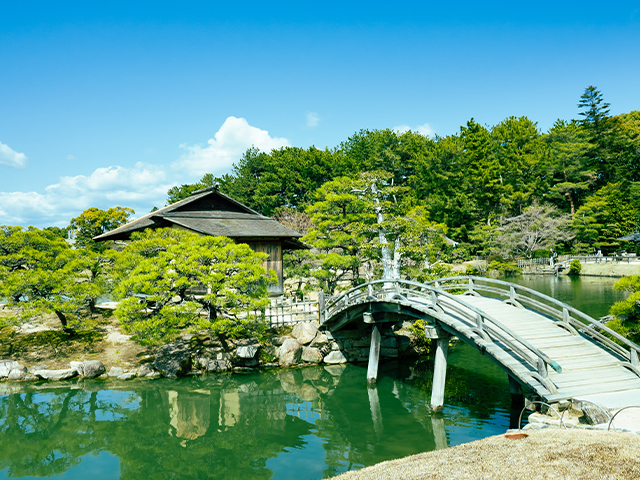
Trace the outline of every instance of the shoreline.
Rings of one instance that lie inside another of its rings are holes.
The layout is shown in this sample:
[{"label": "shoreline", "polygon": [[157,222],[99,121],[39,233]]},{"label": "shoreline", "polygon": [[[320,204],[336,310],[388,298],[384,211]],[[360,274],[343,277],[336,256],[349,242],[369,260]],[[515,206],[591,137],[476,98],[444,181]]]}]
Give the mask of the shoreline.
[{"label": "shoreline", "polygon": [[401,478],[405,480],[443,480],[453,478],[463,480],[481,480],[540,479],[561,478],[565,480],[599,479],[626,480],[640,477],[640,436],[628,433],[575,429],[549,429],[527,430],[525,438],[514,440],[502,435],[493,436],[451,447],[384,462],[355,471],[346,472],[333,478],[343,480],[389,480]]}]

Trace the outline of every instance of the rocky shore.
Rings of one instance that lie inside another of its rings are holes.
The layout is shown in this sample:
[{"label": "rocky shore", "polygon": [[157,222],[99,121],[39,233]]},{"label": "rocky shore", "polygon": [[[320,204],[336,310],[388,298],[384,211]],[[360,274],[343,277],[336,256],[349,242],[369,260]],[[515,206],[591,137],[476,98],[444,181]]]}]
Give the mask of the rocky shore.
[{"label": "rocky shore", "polygon": [[[0,381],[48,381],[65,380],[76,377],[89,378],[111,378],[121,380],[130,380],[135,378],[176,377],[209,372],[240,372],[260,368],[290,367],[297,365],[327,364],[332,365],[350,362],[366,361],[369,353],[370,335],[367,331],[347,330],[332,334],[319,330],[316,322],[297,323],[288,334],[260,340],[256,338],[233,340],[206,334],[186,335],[177,341],[163,346],[152,355],[142,355],[137,366],[134,361],[121,366],[112,361],[103,361],[98,358],[69,361],[67,368],[49,368],[44,364],[27,365],[12,359],[0,360]],[[417,352],[413,349],[411,334],[404,329],[394,332],[390,328],[382,331],[381,357],[388,359],[415,356]],[[119,334],[118,343],[124,349],[130,340],[126,336]]]}]

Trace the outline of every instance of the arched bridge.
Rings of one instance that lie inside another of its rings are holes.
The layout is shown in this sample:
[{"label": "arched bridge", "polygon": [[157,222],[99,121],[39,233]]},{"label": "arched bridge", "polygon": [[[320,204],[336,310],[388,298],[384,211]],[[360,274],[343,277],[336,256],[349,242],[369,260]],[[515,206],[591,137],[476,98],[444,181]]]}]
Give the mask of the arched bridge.
[{"label": "arched bridge", "polygon": [[373,324],[368,377],[371,382],[376,380],[380,341],[379,324],[397,321],[406,316],[425,319],[427,336],[437,340],[431,405],[436,410],[443,406],[449,336],[456,336],[491,358],[508,373],[512,393],[525,389],[540,396],[546,402],[553,403],[573,399],[590,401],[610,409],[640,404],[640,347],[621,336],[600,322],[566,304],[526,287],[494,279],[475,277],[445,277],[425,284],[400,280],[380,280],[361,285],[328,302],[321,314],[321,326],[332,331],[338,330],[355,321]]}]

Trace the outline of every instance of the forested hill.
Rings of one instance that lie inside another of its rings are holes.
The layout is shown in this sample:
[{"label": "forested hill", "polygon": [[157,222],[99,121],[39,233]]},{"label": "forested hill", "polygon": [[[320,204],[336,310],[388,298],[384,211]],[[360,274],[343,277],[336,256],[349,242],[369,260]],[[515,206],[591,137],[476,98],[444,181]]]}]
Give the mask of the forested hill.
[{"label": "forested hill", "polygon": [[199,189],[219,182],[221,191],[266,215],[273,215],[286,206],[302,212],[313,203],[316,190],[326,182],[344,176],[355,178],[360,172],[385,171],[391,175],[393,185],[407,188],[404,194],[413,205],[425,207],[431,221],[446,225],[448,237],[479,246],[487,228],[519,215],[532,205],[547,205],[572,216],[573,236],[562,248],[585,253],[601,248],[604,253],[620,248],[616,238],[634,231],[640,220],[640,110],[612,117],[600,92],[594,87],[588,87],[580,99],[577,110],[579,120],[558,120],[547,133],[540,132],[535,122],[526,117],[509,117],[493,127],[484,126],[471,119],[453,136],[429,138],[412,131],[401,133],[390,130],[361,130],[333,149],[286,147],[266,153],[250,148],[235,165],[231,174],[217,178],[207,174],[197,184],[175,187],[170,190],[167,202],[172,203]]}]

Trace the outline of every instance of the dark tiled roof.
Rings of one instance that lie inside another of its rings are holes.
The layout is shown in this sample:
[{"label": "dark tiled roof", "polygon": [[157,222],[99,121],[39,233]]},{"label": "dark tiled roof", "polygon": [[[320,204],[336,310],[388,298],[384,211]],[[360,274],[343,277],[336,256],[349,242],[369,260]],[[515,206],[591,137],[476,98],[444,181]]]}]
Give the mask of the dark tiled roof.
[{"label": "dark tiled roof", "polygon": [[298,240],[302,235],[288,228],[269,217],[264,216],[214,189],[207,189],[195,193],[185,199],[151,213],[111,231],[94,238],[96,241],[128,239],[131,233],[149,228],[169,227],[175,225],[200,233],[215,236],[224,236],[241,239],[281,239],[285,243],[284,248],[308,248]]}]

